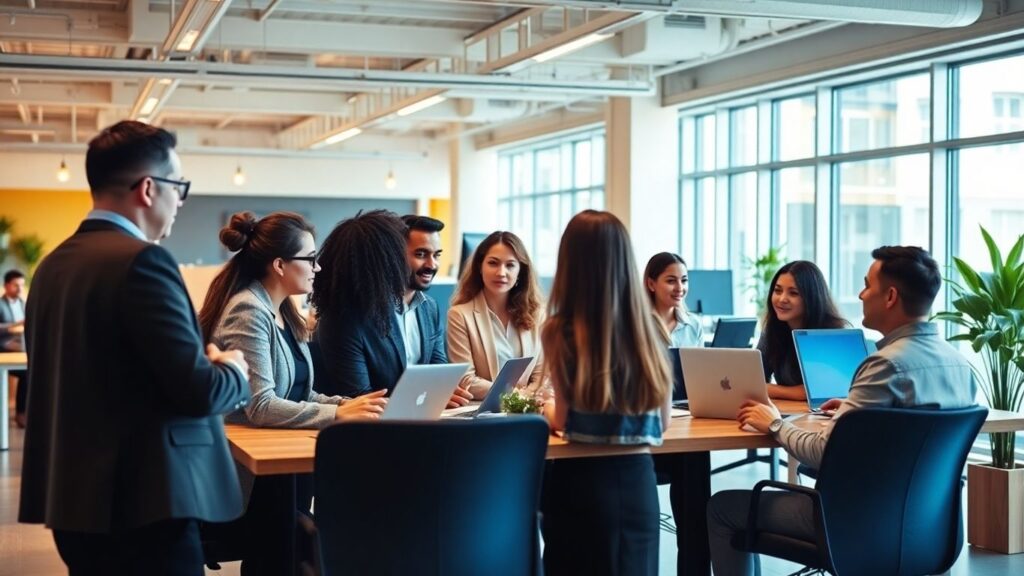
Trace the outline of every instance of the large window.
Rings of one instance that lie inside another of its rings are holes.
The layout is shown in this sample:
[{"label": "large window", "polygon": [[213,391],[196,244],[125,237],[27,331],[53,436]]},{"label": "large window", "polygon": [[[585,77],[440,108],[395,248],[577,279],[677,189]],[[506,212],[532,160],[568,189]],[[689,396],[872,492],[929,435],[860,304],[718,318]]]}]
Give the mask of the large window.
[{"label": "large window", "polygon": [[574,134],[499,153],[499,190],[498,209],[499,225],[519,235],[524,241],[540,275],[552,275],[555,270],[560,237],[565,226],[574,214],[587,208],[602,209],[604,205],[605,145],[603,131],[590,131]]},{"label": "large window", "polygon": [[[786,86],[783,92],[746,95],[680,111],[680,252],[693,257],[692,268],[733,268],[738,292],[751,273],[742,263],[778,246],[786,260],[807,259],[820,264],[843,314],[856,326],[863,318],[858,297],[873,248],[888,244],[916,244],[931,250],[943,267],[943,276],[955,278],[951,257],[958,256],[983,269],[989,266],[978,228],[985,225],[1005,252],[1024,230],[1024,203],[1020,202],[1024,170],[1024,54],[993,54],[994,48],[984,47],[985,52],[961,52],[940,62],[922,62],[799,86]],[[935,309],[948,307],[948,292],[943,291]],[[737,299],[737,314],[749,312]]]}]

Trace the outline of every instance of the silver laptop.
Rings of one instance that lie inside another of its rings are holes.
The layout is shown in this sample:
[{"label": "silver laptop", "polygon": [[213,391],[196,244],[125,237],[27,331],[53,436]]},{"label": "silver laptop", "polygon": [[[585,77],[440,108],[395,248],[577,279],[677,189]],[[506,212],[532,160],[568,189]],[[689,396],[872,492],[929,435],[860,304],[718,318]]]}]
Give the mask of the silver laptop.
[{"label": "silver laptop", "polygon": [[460,407],[446,410],[442,413],[442,417],[465,418],[471,418],[486,414],[501,413],[501,396],[514,387],[523,377],[527,370],[532,364],[534,357],[511,358],[504,363],[499,371],[485,397],[479,404],[475,403]]},{"label": "silver laptop", "polygon": [[735,419],[740,408],[747,399],[769,403],[760,352],[754,349],[704,348],[681,348],[679,352],[690,411],[694,417]]},{"label": "silver laptop", "polygon": [[396,385],[381,416],[381,420],[437,420],[440,416],[458,383],[468,368],[468,363],[440,364],[411,365],[406,368]]}]

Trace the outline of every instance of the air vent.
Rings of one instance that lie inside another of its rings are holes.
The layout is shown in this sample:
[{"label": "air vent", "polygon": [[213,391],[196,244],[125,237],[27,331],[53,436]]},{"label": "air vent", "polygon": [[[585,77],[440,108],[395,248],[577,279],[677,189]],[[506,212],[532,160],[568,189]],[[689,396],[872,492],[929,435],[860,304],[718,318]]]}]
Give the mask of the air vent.
[{"label": "air vent", "polygon": [[663,18],[665,28],[705,29],[707,19],[703,16],[676,14],[669,14]]}]

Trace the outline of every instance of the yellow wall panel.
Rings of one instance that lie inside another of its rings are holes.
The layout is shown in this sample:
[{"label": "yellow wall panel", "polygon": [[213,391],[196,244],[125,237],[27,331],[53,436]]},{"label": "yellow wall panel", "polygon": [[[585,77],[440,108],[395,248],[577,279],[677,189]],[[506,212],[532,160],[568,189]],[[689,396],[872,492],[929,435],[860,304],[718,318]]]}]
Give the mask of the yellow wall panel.
[{"label": "yellow wall panel", "polygon": [[[52,191],[9,189],[0,188],[0,215],[12,220],[14,224],[11,234],[12,238],[24,235],[36,234],[45,242],[44,254],[49,253],[61,242],[73,234],[84,217],[92,207],[91,197],[88,191]],[[8,265],[15,265],[14,257],[9,256]]]}]

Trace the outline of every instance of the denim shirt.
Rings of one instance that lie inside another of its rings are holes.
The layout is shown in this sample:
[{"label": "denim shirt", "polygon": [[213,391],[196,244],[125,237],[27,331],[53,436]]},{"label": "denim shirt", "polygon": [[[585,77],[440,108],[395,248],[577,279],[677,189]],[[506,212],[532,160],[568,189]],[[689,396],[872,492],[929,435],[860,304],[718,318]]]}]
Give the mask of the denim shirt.
[{"label": "denim shirt", "polygon": [[968,360],[941,337],[937,325],[925,322],[915,322],[897,328],[877,343],[878,351],[865,359],[857,369],[848,395],[831,419],[818,432],[803,430],[786,421],[775,436],[782,446],[800,461],[816,467],[820,464],[826,443],[836,420],[850,410],[865,407],[882,407],[940,409],[956,409],[974,405],[977,391],[977,381]]}]

